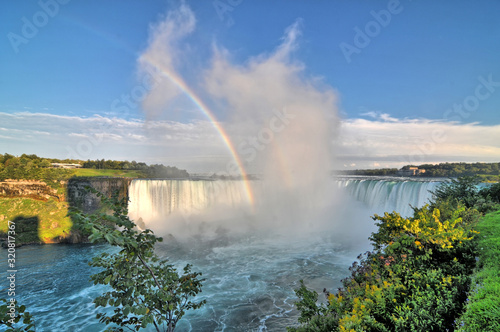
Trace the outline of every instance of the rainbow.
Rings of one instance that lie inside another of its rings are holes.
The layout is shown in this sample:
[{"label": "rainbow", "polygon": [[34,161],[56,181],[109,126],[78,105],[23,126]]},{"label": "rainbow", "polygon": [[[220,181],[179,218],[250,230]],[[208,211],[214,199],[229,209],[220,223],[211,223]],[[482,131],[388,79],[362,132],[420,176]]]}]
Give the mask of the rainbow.
[{"label": "rainbow", "polygon": [[[254,197],[252,189],[248,179],[248,175],[236,150],[227,133],[208,106],[198,97],[194,91],[188,87],[181,77],[179,77],[160,64],[154,62],[146,57],[142,57],[143,60],[160,72],[163,76],[167,78],[179,88],[196,106],[209,120],[222,138],[236,164],[243,179],[243,183],[248,201],[253,209],[254,205]],[[112,36],[94,28],[74,17],[62,15],[61,16],[65,21],[100,37],[108,41],[118,47],[127,50],[130,54],[134,54],[130,47],[121,40],[118,40],[116,36]]]},{"label": "rainbow", "polygon": [[241,159],[227,133],[208,106],[203,102],[201,98],[197,96],[195,92],[186,84],[182,78],[176,75],[160,64],[154,62],[146,57],[141,57],[141,59],[145,61],[150,65],[161,73],[162,76],[167,78],[179,88],[196,106],[209,120],[220,135],[231,154],[237,166],[242,177],[244,186],[248,201],[253,208],[254,206],[254,197],[247,173]]}]

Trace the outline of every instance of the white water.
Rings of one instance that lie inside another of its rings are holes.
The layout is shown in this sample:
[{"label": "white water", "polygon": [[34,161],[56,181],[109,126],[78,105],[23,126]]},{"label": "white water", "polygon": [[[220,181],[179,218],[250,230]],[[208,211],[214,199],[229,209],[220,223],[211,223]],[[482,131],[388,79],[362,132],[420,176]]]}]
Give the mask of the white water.
[{"label": "white water", "polygon": [[411,207],[420,207],[429,202],[432,197],[431,191],[434,191],[441,182],[435,181],[416,181],[407,179],[403,180],[396,178],[385,180],[377,180],[366,178],[356,178],[351,177],[347,178],[340,178],[336,181],[339,187],[343,189],[352,197],[356,200],[361,202],[370,208],[371,213],[378,213],[395,211],[399,213],[403,216],[411,216],[413,211]]},{"label": "white water", "polygon": [[[134,180],[131,184],[129,190],[129,216],[134,220],[142,219],[149,227],[167,222],[169,218],[180,217],[185,221],[194,215],[203,215],[206,220],[211,212],[222,211],[223,214],[233,213],[238,209],[247,215],[251,213],[244,186],[242,181],[178,180]],[[394,178],[387,180],[364,178],[347,177],[332,180],[332,186],[337,186],[345,196],[345,194],[369,208],[369,213],[390,212],[395,211],[404,216],[411,216],[412,206],[421,207],[431,199],[431,191],[435,190],[440,182],[432,181],[418,181]],[[265,181],[253,181],[252,187],[257,197],[266,195],[270,188],[266,187]],[[282,200],[287,205],[286,209],[293,210],[295,206],[286,200]],[[256,200],[259,207],[267,203]],[[273,200],[274,205],[280,200]],[[335,201],[328,204],[333,205]]]}]

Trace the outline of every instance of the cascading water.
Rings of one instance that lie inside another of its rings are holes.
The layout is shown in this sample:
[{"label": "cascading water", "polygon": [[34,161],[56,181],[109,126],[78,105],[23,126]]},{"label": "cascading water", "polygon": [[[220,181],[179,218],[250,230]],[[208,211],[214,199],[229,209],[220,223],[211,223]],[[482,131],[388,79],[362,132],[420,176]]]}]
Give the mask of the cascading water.
[{"label": "cascading water", "polygon": [[[146,223],[157,222],[162,223],[167,218],[176,215],[186,216],[196,214],[206,214],[208,210],[224,207],[226,212],[230,209],[247,208],[246,195],[241,181],[221,181],[199,180],[195,181],[183,180],[134,180],[129,187],[129,215],[133,221],[141,219]],[[356,178],[351,177],[347,178],[338,178],[333,181],[343,192],[357,201],[361,202],[369,208],[370,213],[389,212],[395,211],[404,216],[409,216],[412,212],[411,206],[421,207],[431,199],[432,193],[441,182],[437,181],[418,181],[396,178],[387,180],[382,179]],[[260,181],[254,181],[253,188],[258,192],[266,189]]]},{"label": "cascading water", "polygon": [[336,181],[339,187],[343,189],[353,198],[367,205],[372,213],[390,212],[395,211],[399,213],[403,216],[411,216],[412,212],[412,207],[420,207],[429,202],[432,197],[431,191],[434,191],[441,182],[439,181],[418,181],[406,179],[402,181],[400,178],[377,180],[366,178],[354,178],[340,178]]},{"label": "cascading water", "polygon": [[206,210],[217,206],[224,206],[227,208],[233,208],[237,206],[241,206],[245,201],[245,194],[243,185],[241,181],[181,180],[133,180],[129,188],[129,216],[134,220],[142,219],[150,221],[169,216],[173,214],[191,214],[197,212],[206,212]]}]

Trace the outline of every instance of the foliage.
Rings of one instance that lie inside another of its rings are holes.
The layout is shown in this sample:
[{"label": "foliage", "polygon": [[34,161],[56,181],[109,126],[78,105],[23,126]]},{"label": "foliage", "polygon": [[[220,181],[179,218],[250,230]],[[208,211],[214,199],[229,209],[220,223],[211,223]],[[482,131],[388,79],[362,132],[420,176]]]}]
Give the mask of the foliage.
[{"label": "foliage", "polygon": [[500,183],[496,183],[496,184],[490,186],[482,189],[479,193],[483,198],[487,200],[491,200],[493,203],[500,204]]},{"label": "foliage", "polygon": [[148,166],[146,163],[133,161],[132,162],[124,161],[106,160],[102,159],[100,160],[89,160],[83,163],[83,168],[96,169],[103,169],[126,170],[138,170],[143,171],[146,177],[157,178],[189,178],[189,173],[185,170],[178,169],[177,167],[167,166],[156,164]]},{"label": "foliage", "polygon": [[28,155],[24,154],[18,157],[8,154],[0,154],[0,181],[3,181],[7,179],[21,180],[37,180],[46,182],[50,186],[54,188],[60,188],[60,180],[66,180],[73,175],[73,171],[66,169],[57,169],[51,168],[51,162],[70,162],[74,160],[67,160],[63,161],[55,159],[48,159],[39,157],[35,155]]},{"label": "foliage", "polygon": [[398,170],[397,168],[384,168],[380,169],[367,169],[347,170],[337,171],[336,174],[343,175],[353,175],[374,176],[386,176],[395,175]]},{"label": "foliage", "polygon": [[[425,173],[421,176],[430,177],[449,177],[480,176],[483,181],[491,181],[496,182],[500,181],[500,163],[462,163],[423,164],[418,166],[421,169],[425,169]],[[378,176],[395,175],[398,169],[384,168],[382,169],[372,169],[346,170],[338,171],[337,174],[346,175],[355,175]],[[418,165],[407,165],[402,168],[407,169],[411,166],[416,166]]]},{"label": "foliage", "polygon": [[343,287],[335,294],[327,294],[328,304],[316,305],[317,294],[302,285],[296,292],[299,299],[296,305],[301,312],[300,327],[288,328],[289,331],[445,331],[454,329],[456,317],[461,311],[466,298],[470,283],[470,276],[475,265],[476,248],[473,229],[478,220],[478,214],[461,204],[450,205],[448,200],[444,200],[442,204],[436,203],[415,210],[412,218],[404,218],[395,212],[373,217],[380,229],[370,236],[374,246],[374,250],[359,256],[360,262],[355,262],[350,269],[352,275],[342,281]]},{"label": "foliage", "polygon": [[[30,332],[35,331],[35,324],[32,315],[26,311],[26,307],[23,305],[18,305],[17,301],[12,302],[7,300],[8,299],[1,298],[0,301],[3,304],[0,304],[0,326],[7,326],[6,332],[10,332],[21,331]],[[11,315],[12,311],[11,312],[12,307],[16,309],[13,315]]]},{"label": "foliage", "polygon": [[[7,179],[20,180],[37,180],[46,182],[50,186],[57,189],[61,187],[60,181],[67,180],[73,176],[119,176],[159,178],[189,178],[189,173],[185,170],[180,169],[172,166],[165,166],[160,164],[148,165],[142,162],[131,161],[97,160],[89,160],[85,162],[80,160],[67,159],[63,160],[50,158],[43,158],[33,154],[31,155],[24,154],[19,157],[6,153],[0,155],[0,182]],[[105,170],[110,172],[90,172],[80,169],[70,169],[52,168],[51,163],[62,163],[81,164],[85,170]]]},{"label": "foliage", "polygon": [[432,164],[426,164],[418,166],[426,170],[425,176],[438,177],[457,177],[472,176],[479,175],[488,176],[492,179],[499,180],[500,170],[500,163],[442,163],[434,165]]},{"label": "foliage", "polygon": [[474,273],[473,282],[473,287],[467,301],[466,311],[461,318],[459,331],[500,331],[500,268],[498,264],[500,260],[500,211],[496,211],[498,212],[487,214],[477,228],[481,235],[478,242],[479,254],[479,269]]},{"label": "foliage", "polygon": [[448,182],[443,182],[436,190],[432,192],[434,202],[439,203],[445,200],[449,200],[455,202],[461,202],[468,208],[474,207],[477,203],[479,190],[478,186],[481,180],[476,176],[466,176],[456,179],[452,179]]},{"label": "foliage", "polygon": [[152,323],[157,331],[173,331],[177,323],[183,316],[187,310],[200,308],[206,301],[195,302],[191,299],[201,292],[202,283],[204,279],[200,279],[201,273],[191,271],[191,265],[184,267],[183,273],[179,274],[172,264],[160,259],[154,252],[154,245],[163,240],[155,236],[150,229],[142,231],[137,230],[134,223],[128,218],[126,200],[118,200],[116,196],[110,199],[93,189],[87,189],[100,197],[104,204],[112,210],[114,214],[98,213],[87,216],[74,209],[70,212],[79,227],[91,234],[89,240],[93,242],[104,241],[121,249],[117,254],[104,253],[94,258],[89,264],[94,267],[100,267],[101,271],[91,276],[91,280],[96,284],[108,285],[113,289],[94,299],[96,307],[115,306],[114,314],[99,313],[97,317],[102,323],[118,325],[110,330],[123,331],[123,327],[127,327],[132,330],[138,330]]},{"label": "foliage", "polygon": [[468,208],[473,208],[482,213],[486,213],[490,211],[494,211],[498,208],[497,203],[494,199],[498,197],[500,189],[500,185],[495,185],[490,187],[484,188],[481,191],[479,185],[481,183],[481,179],[477,176],[465,176],[457,179],[452,179],[448,182],[443,182],[435,191],[431,192],[433,196],[433,204],[444,204],[447,202],[456,208],[458,204],[461,204]]}]

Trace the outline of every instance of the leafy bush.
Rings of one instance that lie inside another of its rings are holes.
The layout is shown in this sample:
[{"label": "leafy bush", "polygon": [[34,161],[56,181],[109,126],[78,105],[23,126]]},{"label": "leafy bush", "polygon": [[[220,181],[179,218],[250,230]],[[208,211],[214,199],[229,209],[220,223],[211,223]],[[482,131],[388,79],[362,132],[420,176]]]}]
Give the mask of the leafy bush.
[{"label": "leafy bush", "polygon": [[460,204],[468,208],[475,209],[481,213],[487,213],[498,209],[498,203],[500,203],[500,184],[494,185],[480,190],[481,177],[475,176],[465,176],[457,179],[450,179],[450,181],[442,183],[435,191],[431,192],[433,196],[433,203],[430,205],[441,204],[446,202],[456,208]]},{"label": "leafy bush", "polygon": [[432,207],[428,205],[414,211],[414,216],[410,218],[403,218],[397,213],[386,213],[382,216],[374,215],[380,230],[370,236],[374,246],[373,251],[359,257],[360,263],[355,262],[351,268],[351,276],[342,281],[343,285],[336,294],[327,294],[328,304],[318,305],[316,300],[318,295],[305,287],[303,283],[296,293],[299,298],[297,308],[301,311],[300,326],[287,329],[291,331],[440,331],[453,330],[457,314],[461,312],[470,283],[470,275],[475,265],[474,227],[478,216],[462,205],[458,205],[458,210],[451,210],[448,204],[436,204]]}]

